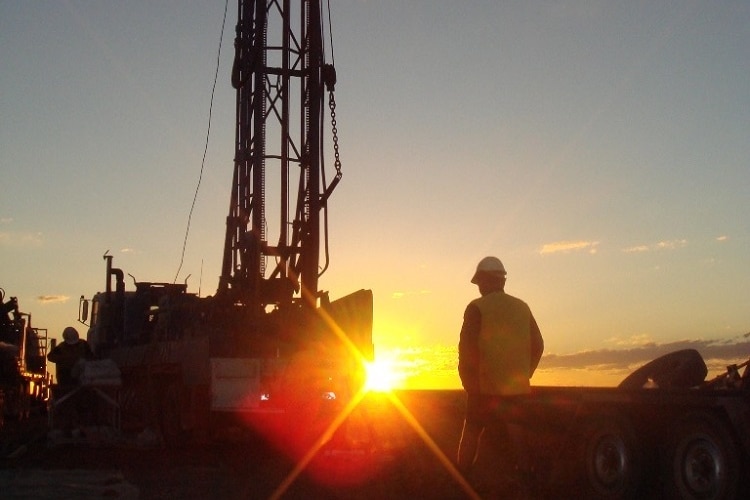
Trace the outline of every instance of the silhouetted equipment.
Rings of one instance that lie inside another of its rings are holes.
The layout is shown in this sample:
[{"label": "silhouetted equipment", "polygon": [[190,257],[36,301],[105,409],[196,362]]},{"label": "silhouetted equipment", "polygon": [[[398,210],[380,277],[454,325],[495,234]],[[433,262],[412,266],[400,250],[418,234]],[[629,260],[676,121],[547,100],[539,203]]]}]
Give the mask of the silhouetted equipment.
[{"label": "silhouetted equipment", "polygon": [[[216,295],[203,298],[187,291],[187,284],[137,281],[134,290],[127,290],[123,270],[113,267],[113,256],[106,255],[105,291],[88,300],[81,298],[80,319],[90,325],[88,339],[97,356],[113,358],[122,372],[122,430],[158,429],[167,441],[184,435],[185,431],[208,432],[224,417],[244,418],[267,434],[280,421],[294,421],[297,428],[305,426],[298,409],[317,405],[351,396],[363,383],[363,360],[372,358],[372,291],[363,289],[332,302],[319,287],[319,277],[328,265],[326,212],[329,198],[341,175],[335,123],[334,68],[324,60],[323,27],[320,1],[239,1],[231,83],[236,90],[236,114],[234,167],[221,273]],[[326,109],[330,110],[335,158],[331,181],[326,178],[323,125],[326,121]]]},{"label": "silhouetted equipment", "polygon": [[47,330],[32,327],[31,314],[20,312],[17,297],[11,297],[5,302],[5,291],[0,287],[0,424],[3,416],[19,419],[27,419],[32,409],[44,410],[48,396],[49,384],[46,355],[47,351]]}]

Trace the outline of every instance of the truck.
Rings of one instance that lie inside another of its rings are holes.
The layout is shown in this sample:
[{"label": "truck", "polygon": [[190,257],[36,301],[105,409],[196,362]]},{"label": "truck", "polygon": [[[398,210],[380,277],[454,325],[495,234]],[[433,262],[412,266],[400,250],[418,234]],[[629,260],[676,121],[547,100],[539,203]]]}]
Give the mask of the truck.
[{"label": "truck", "polygon": [[10,297],[5,301],[5,291],[0,287],[0,390],[2,394],[0,401],[0,423],[4,422],[4,416],[19,420],[26,420],[33,411],[40,412],[46,410],[46,402],[49,396],[50,376],[47,370],[47,329],[32,327],[31,314],[20,312],[17,297]]},{"label": "truck", "polygon": [[[363,383],[365,363],[375,355],[372,340],[373,299],[371,290],[361,289],[333,301],[319,286],[319,279],[329,266],[327,211],[329,198],[342,177],[335,113],[335,68],[326,58],[319,0],[288,2],[239,0],[231,80],[236,96],[234,168],[225,233],[222,267],[216,294],[204,297],[188,291],[186,283],[135,280],[128,290],[123,270],[114,266],[112,255],[104,254],[106,273],[103,291],[79,301],[79,320],[88,326],[87,339],[97,357],[112,359],[120,370],[122,383],[118,396],[122,431],[155,431],[167,443],[210,435],[239,423],[285,447],[314,438],[312,429],[324,428],[331,411],[356,395]],[[330,110],[334,174],[328,180],[323,127]]]}]

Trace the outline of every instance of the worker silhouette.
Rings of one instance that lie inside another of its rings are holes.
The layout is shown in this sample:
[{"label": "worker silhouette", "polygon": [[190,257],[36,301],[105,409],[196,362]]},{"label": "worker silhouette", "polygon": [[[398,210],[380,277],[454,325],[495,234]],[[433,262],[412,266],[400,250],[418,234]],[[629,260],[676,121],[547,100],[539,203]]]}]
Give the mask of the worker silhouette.
[{"label": "worker silhouette", "polygon": [[520,397],[530,392],[530,380],[540,360],[544,346],[541,333],[528,305],[521,300],[505,293],[506,271],[501,261],[495,257],[486,257],[479,262],[471,281],[478,286],[481,297],[471,301],[465,309],[459,344],[459,375],[467,395],[466,414],[458,450],[457,463],[459,470],[471,480],[479,454],[481,441],[486,429],[502,434],[509,442],[518,475],[514,480],[517,486],[529,494],[531,470],[524,429],[514,416]]},{"label": "worker silhouette", "polygon": [[79,334],[75,328],[69,326],[64,329],[63,334],[63,342],[57,345],[51,350],[47,356],[48,360],[56,364],[58,385],[65,386],[70,386],[77,385],[78,381],[76,366],[80,360],[86,360],[93,359],[93,353],[89,345],[86,341],[79,338]]}]

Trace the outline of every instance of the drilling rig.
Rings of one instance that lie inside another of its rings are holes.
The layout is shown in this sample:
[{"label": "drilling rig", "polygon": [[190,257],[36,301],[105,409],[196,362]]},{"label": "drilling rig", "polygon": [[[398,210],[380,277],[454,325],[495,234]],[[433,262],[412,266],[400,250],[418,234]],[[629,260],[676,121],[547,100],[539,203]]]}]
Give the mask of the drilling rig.
[{"label": "drilling rig", "polygon": [[[319,0],[239,0],[231,82],[236,92],[236,114],[234,167],[221,273],[215,295],[203,298],[187,291],[187,284],[135,281],[135,290],[126,290],[123,270],[113,267],[113,257],[106,254],[105,291],[80,301],[79,320],[89,325],[88,340],[97,356],[113,359],[122,373],[121,414],[123,430],[158,429],[167,442],[191,431],[211,430],[228,418],[260,423],[261,432],[289,421],[304,425],[301,413],[314,420],[320,406],[349,397],[363,384],[363,362],[373,356],[372,332],[373,292],[362,289],[332,302],[319,287],[319,278],[328,266],[327,210],[329,197],[341,178],[335,111],[335,68],[325,60],[322,14]],[[332,179],[326,179],[323,129],[330,115],[334,154]]]}]

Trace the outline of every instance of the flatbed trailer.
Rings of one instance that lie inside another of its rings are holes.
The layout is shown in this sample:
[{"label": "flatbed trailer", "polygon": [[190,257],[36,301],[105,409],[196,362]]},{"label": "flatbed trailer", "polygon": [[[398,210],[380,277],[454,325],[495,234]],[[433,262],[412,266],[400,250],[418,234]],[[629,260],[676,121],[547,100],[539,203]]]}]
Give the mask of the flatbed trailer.
[{"label": "flatbed trailer", "polygon": [[580,496],[588,498],[642,498],[645,492],[659,491],[659,498],[702,499],[743,498],[747,491],[747,478],[750,462],[750,393],[748,371],[740,377],[737,366],[732,365],[724,376],[692,387],[658,387],[650,383],[641,388],[625,387],[535,387],[520,406],[519,418],[528,430],[529,444],[540,473],[558,475],[552,481],[566,478],[582,490]]}]

